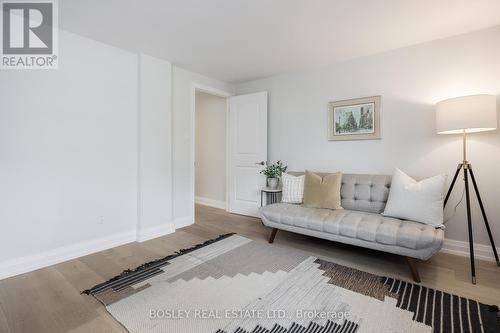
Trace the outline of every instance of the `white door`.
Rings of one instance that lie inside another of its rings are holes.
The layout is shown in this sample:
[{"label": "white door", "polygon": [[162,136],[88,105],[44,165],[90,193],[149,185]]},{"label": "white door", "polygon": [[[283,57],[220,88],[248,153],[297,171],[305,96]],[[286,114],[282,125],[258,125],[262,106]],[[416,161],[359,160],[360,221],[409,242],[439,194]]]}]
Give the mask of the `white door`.
[{"label": "white door", "polygon": [[260,190],[265,184],[265,176],[259,173],[267,164],[267,91],[252,94],[235,96],[229,98],[229,175],[228,208],[229,212],[245,215],[256,216],[260,205]]}]

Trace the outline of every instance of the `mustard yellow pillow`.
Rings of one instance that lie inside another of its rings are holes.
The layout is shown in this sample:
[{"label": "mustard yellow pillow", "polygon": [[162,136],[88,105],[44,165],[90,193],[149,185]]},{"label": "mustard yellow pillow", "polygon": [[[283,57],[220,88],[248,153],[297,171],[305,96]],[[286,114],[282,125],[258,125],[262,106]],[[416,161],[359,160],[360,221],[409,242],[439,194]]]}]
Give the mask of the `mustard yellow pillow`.
[{"label": "mustard yellow pillow", "polygon": [[303,202],[305,207],[316,208],[338,209],[342,209],[341,204],[341,195],[340,193],[342,180],[342,176],[341,172],[328,174],[318,174],[305,170],[304,194],[304,198]]}]

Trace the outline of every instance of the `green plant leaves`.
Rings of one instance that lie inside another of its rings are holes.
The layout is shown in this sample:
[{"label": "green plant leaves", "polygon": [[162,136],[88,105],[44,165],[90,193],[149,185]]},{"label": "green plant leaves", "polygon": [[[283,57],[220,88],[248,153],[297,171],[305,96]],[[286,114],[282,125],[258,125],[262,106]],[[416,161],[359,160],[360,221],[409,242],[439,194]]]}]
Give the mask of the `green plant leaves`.
[{"label": "green plant leaves", "polygon": [[287,168],[287,166],[283,164],[284,163],[280,160],[279,159],[276,163],[269,165],[263,170],[260,173],[265,175],[268,178],[279,178],[282,174],[286,172]]}]

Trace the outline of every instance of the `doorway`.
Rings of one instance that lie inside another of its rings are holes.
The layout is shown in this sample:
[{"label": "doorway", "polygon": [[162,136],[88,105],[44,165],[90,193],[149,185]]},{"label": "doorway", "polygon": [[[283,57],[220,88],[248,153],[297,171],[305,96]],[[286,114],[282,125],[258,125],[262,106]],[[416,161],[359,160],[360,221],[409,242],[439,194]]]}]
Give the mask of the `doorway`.
[{"label": "doorway", "polygon": [[190,177],[190,184],[192,216],[195,217],[195,203],[227,210],[231,213],[252,216],[258,216],[258,209],[260,205],[260,189],[265,186],[265,178],[260,172],[266,166],[267,158],[267,107],[268,99],[267,92],[261,92],[234,96],[233,94],[210,87],[193,83],[192,88],[191,128],[190,135],[191,142],[190,157],[191,162]]},{"label": "doorway", "polygon": [[226,153],[227,131],[227,98],[196,89],[195,96],[195,200],[194,203],[226,210],[227,169],[226,165],[227,158]]}]

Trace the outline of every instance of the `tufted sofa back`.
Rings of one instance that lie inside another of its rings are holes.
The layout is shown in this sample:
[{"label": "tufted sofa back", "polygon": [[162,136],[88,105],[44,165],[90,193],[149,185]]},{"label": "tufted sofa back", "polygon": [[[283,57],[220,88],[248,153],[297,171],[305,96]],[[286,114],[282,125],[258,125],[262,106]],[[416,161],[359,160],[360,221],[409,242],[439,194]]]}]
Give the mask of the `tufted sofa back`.
[{"label": "tufted sofa back", "polygon": [[[342,174],[341,198],[342,202],[342,206],[344,209],[375,213],[379,213],[383,212],[388,197],[391,180],[391,176],[383,175],[344,174]],[[288,172],[289,174],[297,176],[305,174],[303,172]],[[327,173],[316,173],[322,176],[329,174]]]}]

